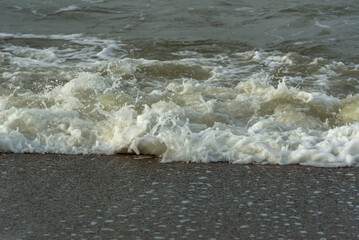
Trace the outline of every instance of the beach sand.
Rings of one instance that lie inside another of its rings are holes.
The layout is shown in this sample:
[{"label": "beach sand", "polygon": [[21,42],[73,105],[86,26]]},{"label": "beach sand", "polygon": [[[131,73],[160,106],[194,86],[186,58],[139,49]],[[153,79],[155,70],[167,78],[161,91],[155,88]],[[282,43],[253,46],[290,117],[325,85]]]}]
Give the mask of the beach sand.
[{"label": "beach sand", "polygon": [[0,239],[172,239],[271,239],[359,239],[359,195],[358,188],[359,168],[319,168],[293,165],[287,166],[265,165],[238,165],[226,163],[197,164],[193,163],[159,163],[159,159],[150,157],[119,155],[111,156],[93,155],[11,154],[1,154],[0,159]]}]

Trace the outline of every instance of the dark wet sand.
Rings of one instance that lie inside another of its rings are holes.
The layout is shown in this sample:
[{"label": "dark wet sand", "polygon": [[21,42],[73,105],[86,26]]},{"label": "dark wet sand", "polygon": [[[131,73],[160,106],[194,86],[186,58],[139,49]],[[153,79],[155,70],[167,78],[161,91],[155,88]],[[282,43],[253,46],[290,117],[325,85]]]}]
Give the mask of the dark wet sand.
[{"label": "dark wet sand", "polygon": [[22,154],[1,154],[0,159],[0,239],[172,239],[251,239],[359,239],[359,215],[358,168],[319,168],[300,166],[275,166],[237,165],[225,163],[199,164],[178,163],[160,164],[157,159],[128,156],[90,156]]}]

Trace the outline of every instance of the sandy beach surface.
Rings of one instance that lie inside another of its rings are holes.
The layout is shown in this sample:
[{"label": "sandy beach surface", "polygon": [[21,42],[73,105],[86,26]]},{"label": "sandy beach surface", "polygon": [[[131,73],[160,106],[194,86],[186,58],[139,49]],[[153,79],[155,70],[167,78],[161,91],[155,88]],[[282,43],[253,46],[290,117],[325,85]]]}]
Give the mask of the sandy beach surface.
[{"label": "sandy beach surface", "polygon": [[243,239],[359,239],[359,215],[358,168],[319,168],[302,166],[250,165],[239,165],[224,163],[198,164],[190,163],[159,163],[159,159],[143,156],[117,155],[113,156],[89,155],[14,154],[1,154],[0,159],[0,239]]}]

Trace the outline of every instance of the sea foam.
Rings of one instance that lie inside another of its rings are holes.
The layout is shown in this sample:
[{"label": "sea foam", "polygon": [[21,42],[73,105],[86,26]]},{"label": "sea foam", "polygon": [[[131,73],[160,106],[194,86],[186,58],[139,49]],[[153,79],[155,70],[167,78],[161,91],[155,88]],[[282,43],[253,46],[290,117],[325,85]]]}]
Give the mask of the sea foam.
[{"label": "sea foam", "polygon": [[[321,58],[312,58],[293,53],[257,51],[247,51],[230,54],[220,53],[216,55],[189,51],[173,52],[174,59],[164,60],[130,57],[125,45],[118,41],[72,35],[42,35],[0,34],[1,39],[16,39],[55,40],[49,47],[39,48],[36,44],[24,46],[12,42],[3,47],[0,74],[2,81],[0,104],[0,151],[22,153],[28,152],[78,154],[112,154],[123,153],[156,155],[164,162],[179,161],[206,163],[224,161],[233,163],[296,164],[330,167],[359,165],[359,128],[358,119],[359,99],[354,90],[341,90],[341,82],[345,89],[348,83],[356,83],[357,64],[331,61]],[[324,80],[330,85],[327,89],[313,83]],[[65,41],[68,46],[64,48],[61,41]]]}]

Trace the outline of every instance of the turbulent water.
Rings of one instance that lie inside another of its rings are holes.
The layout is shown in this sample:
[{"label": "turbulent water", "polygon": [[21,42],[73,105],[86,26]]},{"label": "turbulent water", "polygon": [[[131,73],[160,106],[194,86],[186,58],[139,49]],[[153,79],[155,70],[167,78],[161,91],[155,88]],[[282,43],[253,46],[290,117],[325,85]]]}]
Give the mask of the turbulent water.
[{"label": "turbulent water", "polygon": [[175,161],[290,164],[301,164],[327,167],[334,166],[359,166],[359,6],[356,1],[258,1],[121,1],[107,0],[45,1],[6,0],[1,3],[0,22],[0,151],[22,153],[29,152],[79,154],[105,154],[128,153],[156,155],[162,157],[163,162]]}]

